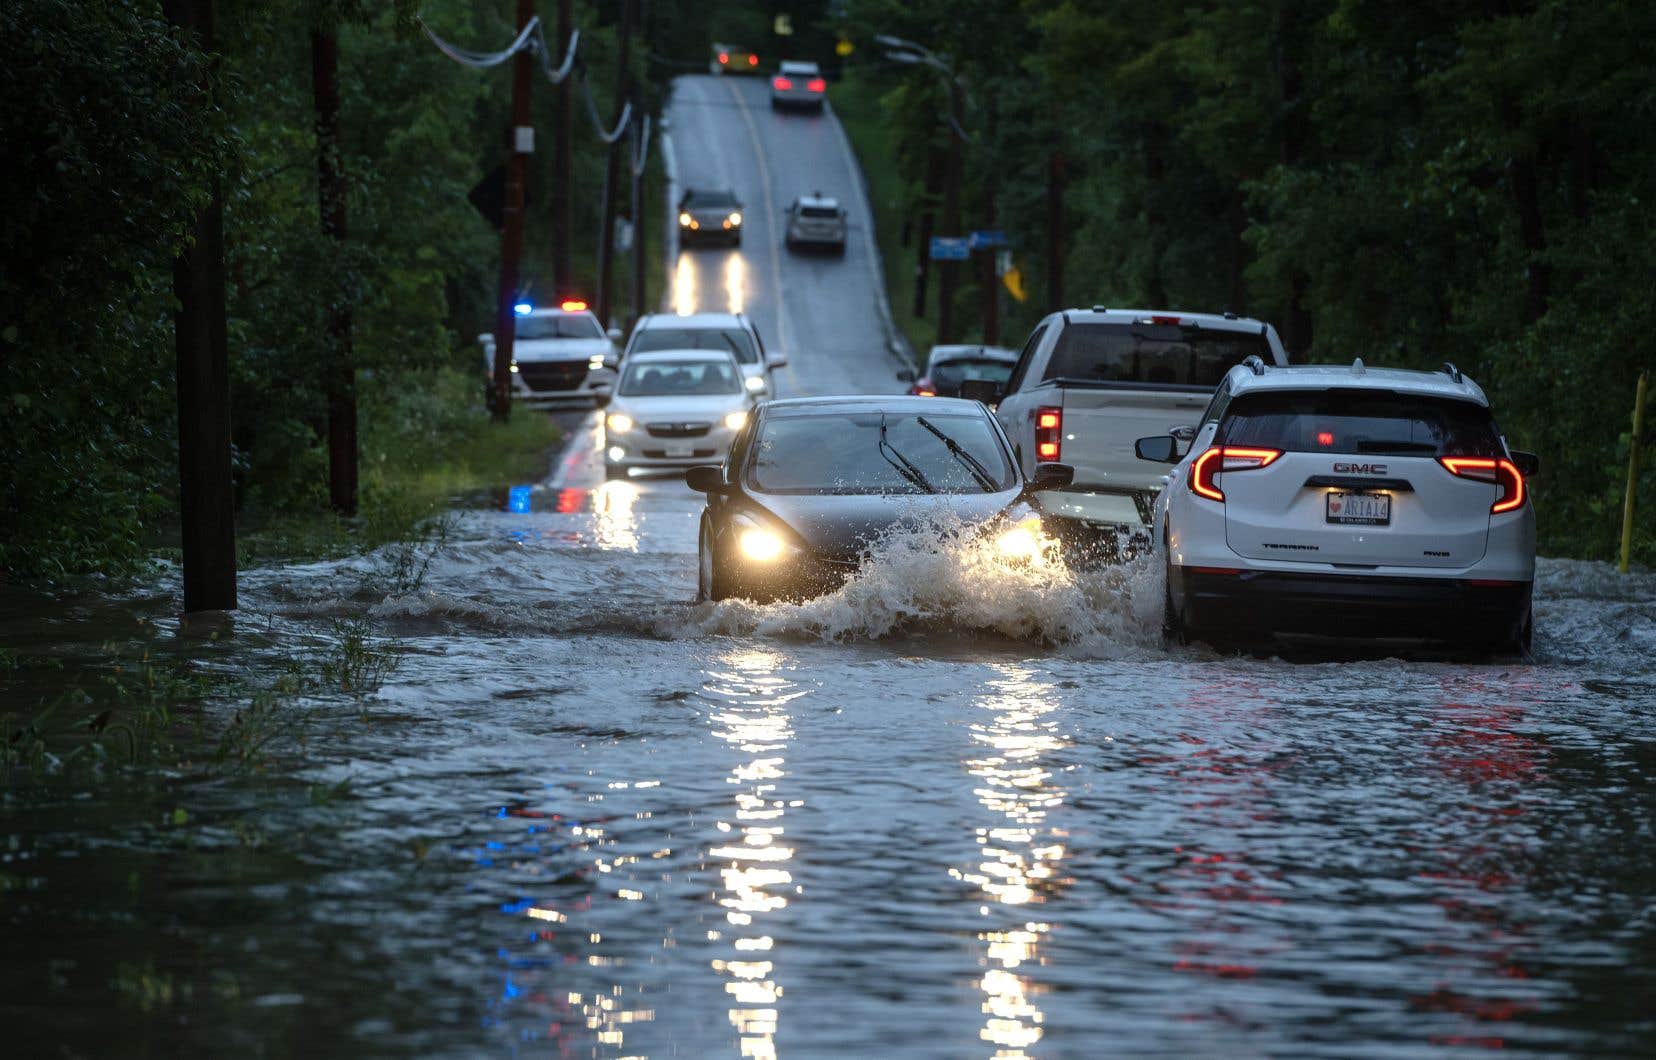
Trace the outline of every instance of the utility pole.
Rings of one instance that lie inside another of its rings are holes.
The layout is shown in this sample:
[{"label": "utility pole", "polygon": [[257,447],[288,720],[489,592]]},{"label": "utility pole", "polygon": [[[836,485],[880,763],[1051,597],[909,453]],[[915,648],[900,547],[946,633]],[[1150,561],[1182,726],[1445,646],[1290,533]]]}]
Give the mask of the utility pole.
[{"label": "utility pole", "polygon": [[[951,73],[949,77],[950,107],[949,149],[944,187],[943,223],[947,236],[961,237],[961,210],[960,205],[963,153],[961,133],[964,118],[963,93],[958,79]],[[953,305],[958,278],[958,261],[940,262],[939,277],[938,344],[953,343],[957,339]]]},{"label": "utility pole", "polygon": [[923,211],[920,222],[917,256],[913,315],[919,319],[925,319],[930,270],[930,244],[935,225],[935,203],[938,196],[944,165],[944,154],[933,144],[928,151],[926,177],[923,195]]},{"label": "utility pole", "polygon": [[336,250],[327,278],[327,320],[328,344],[323,367],[327,400],[330,505],[343,516],[357,513],[358,474],[357,409],[352,341],[353,309],[343,271],[343,249],[346,238],[346,184],[339,138],[338,24],[330,22],[312,27],[311,43],[320,220],[323,234],[331,240]]},{"label": "utility pole", "polygon": [[1065,253],[1063,200],[1066,178],[1065,160],[1061,146],[1054,146],[1048,158],[1047,203],[1047,308],[1050,313],[1065,309],[1064,278]]},{"label": "utility pole", "polygon": [[647,142],[644,138],[644,125],[640,117],[640,102],[635,91],[633,101],[634,113],[632,144],[630,216],[632,221],[632,314],[628,324],[628,331],[645,312],[645,209],[642,191],[644,175],[647,165]]},{"label": "utility pole", "polygon": [[[570,145],[574,84],[571,76],[556,86],[553,113],[553,134],[554,140],[552,166],[551,211],[554,243],[553,250],[553,281],[557,297],[568,297],[575,289],[571,256],[572,234],[572,173]],[[559,54],[567,55],[572,28],[571,0],[557,0],[557,37]]]},{"label": "utility pole", "polygon": [[[608,328],[614,300],[613,271],[613,246],[616,210],[619,157],[622,137],[618,137],[608,145],[598,260],[599,267],[598,316],[602,325]],[[619,28],[617,85],[615,95],[615,121],[618,125],[629,96],[631,39],[637,0],[622,0],[621,24]]]},{"label": "utility pole", "polygon": [[[237,581],[231,453],[230,394],[227,347],[223,231],[223,191],[219,176],[213,175],[210,200],[193,219],[190,242],[174,261],[173,283],[178,305],[175,318],[184,613],[237,608]],[[197,48],[210,57],[215,45],[213,0],[165,0],[164,13],[169,22],[195,36]],[[212,59],[212,67],[201,86],[207,107],[216,99],[217,59]]]},{"label": "utility pole", "polygon": [[[980,285],[982,308],[982,342],[986,345],[998,345],[1000,340],[999,313],[999,285],[996,267],[997,248],[990,246],[979,251],[980,263]],[[996,223],[995,184],[991,175],[985,190],[987,229],[994,230]]]},{"label": "utility pole", "polygon": [[[519,283],[519,269],[524,237],[524,193],[527,159],[533,148],[533,130],[530,111],[531,53],[526,46],[513,57],[512,128],[512,149],[507,165],[495,343],[493,413],[495,420],[503,422],[509,418],[511,399],[510,367],[512,363],[515,338],[515,306]],[[516,0],[516,27],[520,35],[533,17],[533,0]]]}]

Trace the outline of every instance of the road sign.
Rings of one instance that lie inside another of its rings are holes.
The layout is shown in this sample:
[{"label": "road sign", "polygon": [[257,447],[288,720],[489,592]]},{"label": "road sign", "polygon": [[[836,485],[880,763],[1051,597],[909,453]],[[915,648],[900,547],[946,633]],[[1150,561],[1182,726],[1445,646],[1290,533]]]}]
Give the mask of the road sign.
[{"label": "road sign", "polygon": [[1002,276],[1002,280],[1008,291],[1015,300],[1021,303],[1027,300],[1028,294],[1024,287],[1021,271],[1014,266],[1008,269]]},{"label": "road sign", "polygon": [[933,236],[930,241],[929,258],[935,261],[962,261],[970,259],[970,248],[968,239],[963,237],[941,237]]},{"label": "road sign", "polygon": [[970,249],[975,250],[1005,246],[1007,241],[1004,231],[1000,230],[982,230],[971,232],[968,237]]},{"label": "road sign", "polygon": [[836,42],[835,49],[836,55],[842,58],[850,57],[856,49],[854,45],[849,39],[841,39]]},{"label": "road sign", "polygon": [[[468,199],[487,221],[498,230],[504,227],[504,215],[506,174],[504,166],[499,166],[491,171],[468,192]],[[526,210],[532,201],[527,183],[524,188],[524,205]]]}]

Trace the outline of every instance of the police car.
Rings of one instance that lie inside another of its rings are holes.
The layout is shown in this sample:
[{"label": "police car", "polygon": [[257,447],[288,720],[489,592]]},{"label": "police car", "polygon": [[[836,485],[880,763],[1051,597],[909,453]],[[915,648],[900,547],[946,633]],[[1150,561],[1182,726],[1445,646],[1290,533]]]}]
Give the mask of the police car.
[{"label": "police car", "polygon": [[1294,634],[1431,641],[1524,654],[1531,644],[1536,521],[1527,481],[1539,466],[1535,455],[1510,450],[1478,385],[1448,363],[1436,372],[1319,365],[1277,366],[1252,356],[1228,372],[1198,422],[1136,441],[1139,458],[1175,464],[1154,506],[1155,548],[1166,566],[1167,630],[1174,638],[1237,642]]}]

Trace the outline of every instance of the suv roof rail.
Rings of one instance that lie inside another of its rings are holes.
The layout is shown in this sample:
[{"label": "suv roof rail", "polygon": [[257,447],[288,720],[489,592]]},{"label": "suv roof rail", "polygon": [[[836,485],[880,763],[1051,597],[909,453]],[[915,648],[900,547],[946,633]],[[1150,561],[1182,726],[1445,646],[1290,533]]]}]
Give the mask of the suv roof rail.
[{"label": "suv roof rail", "polygon": [[1441,366],[1439,370],[1449,376],[1452,381],[1456,383],[1463,383],[1464,379],[1460,370],[1452,362],[1444,362]]},{"label": "suv roof rail", "polygon": [[1097,313],[1103,313],[1109,311],[1107,306],[1096,304],[1091,307],[1091,311]]},{"label": "suv roof rail", "polygon": [[1252,371],[1253,374],[1261,376],[1265,374],[1266,362],[1257,354],[1250,354],[1241,363]]}]

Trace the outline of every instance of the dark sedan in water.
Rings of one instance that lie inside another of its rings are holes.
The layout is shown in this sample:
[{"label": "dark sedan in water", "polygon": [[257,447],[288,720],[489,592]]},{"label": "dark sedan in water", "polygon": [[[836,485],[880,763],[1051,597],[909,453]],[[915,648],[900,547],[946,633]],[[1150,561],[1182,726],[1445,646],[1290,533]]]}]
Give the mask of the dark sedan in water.
[{"label": "dark sedan in water", "polygon": [[698,541],[698,597],[703,600],[742,597],[763,600],[806,596],[834,589],[861,565],[872,543],[898,524],[939,527],[939,534],[992,535],[993,547],[1009,559],[1032,555],[1041,547],[1038,515],[1026,501],[1030,491],[1067,486],[1073,471],[1064,464],[1038,464],[1033,480],[1024,478],[1002,431],[981,403],[966,400],[874,396],[776,400],[760,406],[736,439],[723,467],[701,466],[687,471],[687,483],[707,496]]}]

